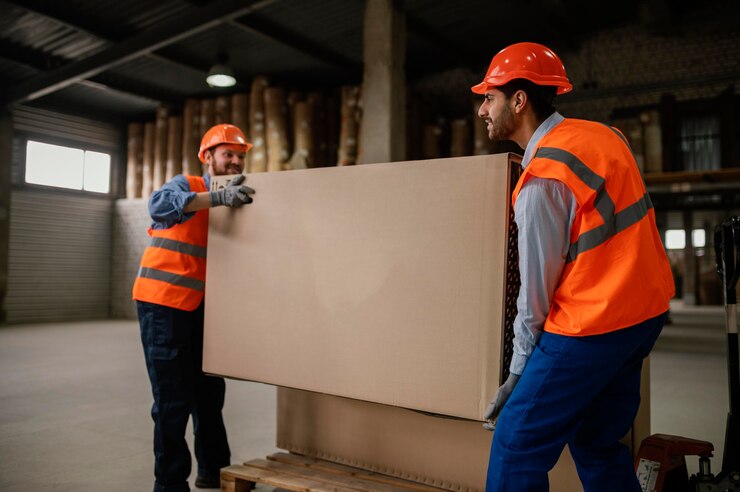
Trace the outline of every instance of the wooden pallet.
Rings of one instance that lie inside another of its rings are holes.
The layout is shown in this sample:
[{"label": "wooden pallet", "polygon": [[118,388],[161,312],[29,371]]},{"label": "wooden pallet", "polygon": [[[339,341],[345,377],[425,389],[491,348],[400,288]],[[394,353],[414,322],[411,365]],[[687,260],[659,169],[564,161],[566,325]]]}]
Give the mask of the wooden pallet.
[{"label": "wooden pallet", "polygon": [[266,484],[284,490],[306,492],[437,492],[444,490],[382,474],[299,455],[284,453],[275,453],[264,459],[255,459],[240,465],[232,465],[221,470],[221,492],[249,492],[259,483]]}]

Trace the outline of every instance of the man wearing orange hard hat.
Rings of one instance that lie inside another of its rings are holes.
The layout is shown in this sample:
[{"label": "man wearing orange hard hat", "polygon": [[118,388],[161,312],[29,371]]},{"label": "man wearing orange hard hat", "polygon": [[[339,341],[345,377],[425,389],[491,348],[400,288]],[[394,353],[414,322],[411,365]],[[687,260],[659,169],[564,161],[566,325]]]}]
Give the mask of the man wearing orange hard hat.
[{"label": "man wearing orange hard hat", "polygon": [[[251,202],[254,190],[242,184],[245,154],[251,147],[240,128],[229,124],[219,124],[209,129],[202,138],[198,156],[205,168],[204,176],[177,175],[152,194],[148,203],[149,213],[153,222],[148,231],[151,239],[143,255],[133,289],[133,297],[136,301],[143,347],[154,400],[151,413],[154,421],[155,492],[189,491],[188,478],[191,472],[191,457],[185,437],[188,420],[193,416],[194,443],[198,469],[195,485],[200,488],[220,488],[220,468],[230,465],[230,451],[222,415],[225,393],[224,379],[205,375],[202,370],[204,297],[208,224],[208,208],[217,206],[240,207]],[[235,175],[227,186],[217,191],[209,192],[211,176]]]},{"label": "man wearing orange hard hat", "polygon": [[563,117],[553,107],[554,98],[573,89],[560,58],[551,49],[536,43],[516,43],[501,50],[493,58],[483,81],[471,89],[484,97],[477,115],[485,120],[491,140],[512,140],[524,150],[521,175],[513,192],[512,201],[517,226],[521,284],[514,327],[513,353],[507,376],[486,410],[484,427],[494,431],[485,490],[521,492],[549,490],[548,475],[567,443],[585,491],[613,492],[640,491],[629,450],[619,441],[631,428],[640,403],[640,374],[643,359],[650,353],[663,325],[675,289],[670,268],[655,222],[654,210],[628,143],[621,131],[605,124]]}]

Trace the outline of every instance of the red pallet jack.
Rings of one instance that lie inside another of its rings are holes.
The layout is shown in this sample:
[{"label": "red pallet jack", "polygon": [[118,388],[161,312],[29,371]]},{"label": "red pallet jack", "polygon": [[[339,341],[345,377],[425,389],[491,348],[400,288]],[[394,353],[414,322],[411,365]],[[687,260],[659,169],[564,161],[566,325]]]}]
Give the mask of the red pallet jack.
[{"label": "red pallet jack", "polygon": [[[740,272],[740,217],[734,216],[715,228],[714,240],[718,271],[724,287],[724,293],[728,347],[728,368],[730,400],[730,408],[727,418],[722,470],[715,476],[710,471],[710,461],[714,448],[711,443],[678,436],[658,434],[651,435],[642,442],[634,464],[643,492],[740,492],[740,362],[736,313],[736,286]],[[689,477],[686,466],[685,456],[699,456],[699,472]]]}]

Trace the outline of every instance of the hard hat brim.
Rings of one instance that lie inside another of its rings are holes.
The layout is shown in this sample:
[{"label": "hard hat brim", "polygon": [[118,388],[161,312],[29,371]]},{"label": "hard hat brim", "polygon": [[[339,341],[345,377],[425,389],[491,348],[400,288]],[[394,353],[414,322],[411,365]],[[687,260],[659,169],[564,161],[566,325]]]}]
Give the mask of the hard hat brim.
[{"label": "hard hat brim", "polygon": [[[554,83],[550,82],[548,83],[541,83],[537,85],[556,86],[557,88],[556,95],[561,95],[572,91],[572,85],[568,82],[558,82]],[[488,83],[484,81],[471,87],[471,90],[473,93],[483,95],[489,90],[496,87],[496,85]]]},{"label": "hard hat brim", "polygon": [[484,81],[471,87],[471,91],[476,94],[480,94],[482,95],[486,93],[486,92],[491,86]]},{"label": "hard hat brim", "polygon": [[225,143],[220,143],[202,150],[199,153],[198,157],[202,164],[206,164],[205,152],[221,145],[226,146],[235,150],[243,150],[246,154],[254,145],[250,143],[228,142],[223,142]]}]

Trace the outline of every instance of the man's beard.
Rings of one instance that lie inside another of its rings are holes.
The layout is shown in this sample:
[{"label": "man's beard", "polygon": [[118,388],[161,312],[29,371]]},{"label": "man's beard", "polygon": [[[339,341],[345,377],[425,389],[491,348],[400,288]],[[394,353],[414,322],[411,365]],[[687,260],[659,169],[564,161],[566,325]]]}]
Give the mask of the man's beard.
[{"label": "man's beard", "polygon": [[514,122],[514,117],[511,109],[507,105],[494,121],[492,119],[491,128],[489,131],[489,140],[496,141],[509,140],[515,129]]},{"label": "man's beard", "polygon": [[239,174],[243,171],[243,167],[241,168],[232,164],[227,163],[223,164],[219,163],[215,163],[213,167],[213,172],[217,175],[234,175]]}]

